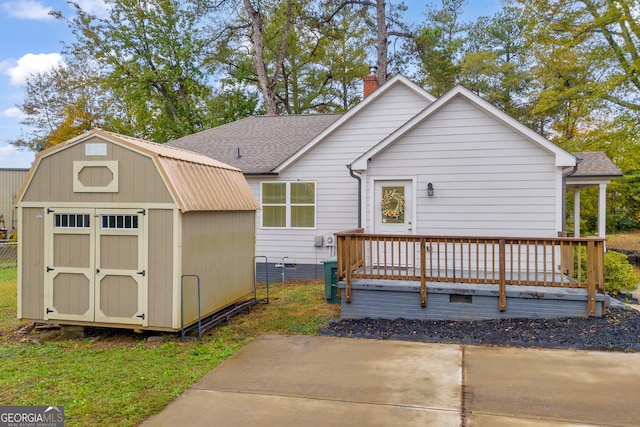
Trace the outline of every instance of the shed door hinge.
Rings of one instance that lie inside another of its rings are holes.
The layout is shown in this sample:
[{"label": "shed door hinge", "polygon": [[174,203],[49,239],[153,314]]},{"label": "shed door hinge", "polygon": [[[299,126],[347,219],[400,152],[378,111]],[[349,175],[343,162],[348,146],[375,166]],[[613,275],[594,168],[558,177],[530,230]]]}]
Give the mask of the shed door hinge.
[{"label": "shed door hinge", "polygon": [[137,272],[137,274],[142,275],[144,277],[146,273],[146,271],[144,270],[142,271]]},{"label": "shed door hinge", "polygon": [[146,211],[144,208],[143,210],[136,212],[139,214],[146,215]]},{"label": "shed door hinge", "polygon": [[54,268],[52,268],[48,266],[46,268],[46,272],[54,271]]},{"label": "shed door hinge", "polygon": [[52,209],[48,208],[47,209],[46,213],[48,214],[56,212]]}]

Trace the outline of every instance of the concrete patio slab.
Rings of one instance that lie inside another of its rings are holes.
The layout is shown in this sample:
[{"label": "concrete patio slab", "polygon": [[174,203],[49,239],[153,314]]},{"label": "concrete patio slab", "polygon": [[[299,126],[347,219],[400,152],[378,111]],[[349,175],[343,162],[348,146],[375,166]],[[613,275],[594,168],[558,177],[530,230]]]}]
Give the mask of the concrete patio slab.
[{"label": "concrete patio slab", "polygon": [[457,346],[389,341],[362,340],[321,337],[265,335],[259,338],[214,369],[160,414],[149,419],[143,426],[207,425],[244,426],[254,423],[264,426],[373,426],[377,425],[428,426],[459,426],[461,420],[462,384],[461,350]]},{"label": "concrete patio slab", "polygon": [[[539,419],[548,424],[552,422],[579,423],[590,425],[625,426],[640,426],[640,411],[637,406],[640,395],[640,361],[637,354],[577,351],[467,346],[464,351],[465,405],[470,425],[479,426],[499,425],[496,418],[489,419],[483,416],[507,417],[532,423]],[[514,420],[509,420],[505,425],[513,425]]]},{"label": "concrete patio slab", "polygon": [[322,337],[265,335],[259,338],[222,363],[157,415],[144,422],[141,426],[321,426],[494,427],[640,426],[640,354],[583,351],[531,349],[483,346],[470,346]]},{"label": "concrete patio slab", "polygon": [[458,411],[447,411],[389,405],[369,404],[274,395],[201,390],[191,389],[170,405],[160,414],[149,419],[143,426],[179,426],[200,427],[223,426],[235,427],[258,426],[287,426],[334,427],[338,426],[351,427],[394,426],[455,427],[460,426],[460,415]]}]

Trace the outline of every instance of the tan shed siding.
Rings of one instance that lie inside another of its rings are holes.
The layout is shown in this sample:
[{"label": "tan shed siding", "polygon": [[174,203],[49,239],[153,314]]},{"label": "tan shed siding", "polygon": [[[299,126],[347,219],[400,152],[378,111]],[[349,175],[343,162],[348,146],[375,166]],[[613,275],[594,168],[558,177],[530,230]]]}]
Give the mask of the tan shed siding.
[{"label": "tan shed siding", "polygon": [[22,235],[19,240],[19,250],[21,253],[21,264],[19,274],[21,278],[22,287],[21,291],[22,311],[22,318],[36,320],[43,319],[44,301],[44,227],[43,210],[39,208],[23,208],[21,230],[22,228]]},{"label": "tan shed siding", "polygon": [[[68,202],[93,203],[172,203],[173,200],[154,164],[153,159],[136,152],[128,148],[104,141],[99,138],[95,137],[88,140],[53,153],[40,159],[37,172],[33,176],[22,201],[34,201],[48,203]],[[118,161],[119,187],[117,192],[99,192],[73,193],[73,161]],[[85,156],[85,147],[86,143],[107,143],[107,156]]]},{"label": "tan shed siding", "polygon": [[[199,274],[201,282],[201,300],[202,314],[206,315],[225,307],[253,292],[253,283],[254,275],[253,262],[255,242],[254,211],[229,211],[227,212],[191,212],[183,215],[183,233],[182,274]],[[195,283],[191,280],[185,288],[185,319],[187,323],[196,319],[197,311],[196,303],[197,299]]]},{"label": "tan shed siding", "polygon": [[242,173],[238,170],[219,168],[167,158],[160,158],[160,163],[168,178],[173,188],[183,212],[213,210],[217,211],[228,210],[240,211],[245,210],[258,210],[258,204]]},{"label": "tan shed siding", "polygon": [[148,213],[148,243],[149,247],[148,264],[149,275],[148,282],[148,299],[149,327],[172,327],[173,271],[173,211],[151,209]]},{"label": "tan shed siding", "polygon": [[0,169],[0,212],[4,217],[6,229],[17,229],[17,212],[11,208],[17,195],[22,186],[24,180],[27,175],[28,171],[27,169]]}]

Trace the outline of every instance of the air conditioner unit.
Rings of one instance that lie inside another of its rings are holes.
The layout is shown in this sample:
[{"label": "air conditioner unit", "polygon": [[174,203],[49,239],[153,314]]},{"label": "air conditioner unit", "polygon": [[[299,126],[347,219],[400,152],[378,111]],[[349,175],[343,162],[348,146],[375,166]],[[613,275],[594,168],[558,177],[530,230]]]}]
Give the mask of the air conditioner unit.
[{"label": "air conditioner unit", "polygon": [[335,236],[332,234],[330,234],[325,236],[324,241],[326,247],[334,247],[335,245]]}]

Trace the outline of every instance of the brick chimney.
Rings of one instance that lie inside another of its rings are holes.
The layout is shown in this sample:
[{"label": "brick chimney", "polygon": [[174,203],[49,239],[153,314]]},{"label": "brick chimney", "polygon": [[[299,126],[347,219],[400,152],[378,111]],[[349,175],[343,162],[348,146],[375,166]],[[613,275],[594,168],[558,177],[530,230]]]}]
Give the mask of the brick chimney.
[{"label": "brick chimney", "polygon": [[364,81],[363,98],[367,97],[376,90],[379,86],[377,75],[377,67],[373,65],[370,69],[370,73],[364,77]]}]

